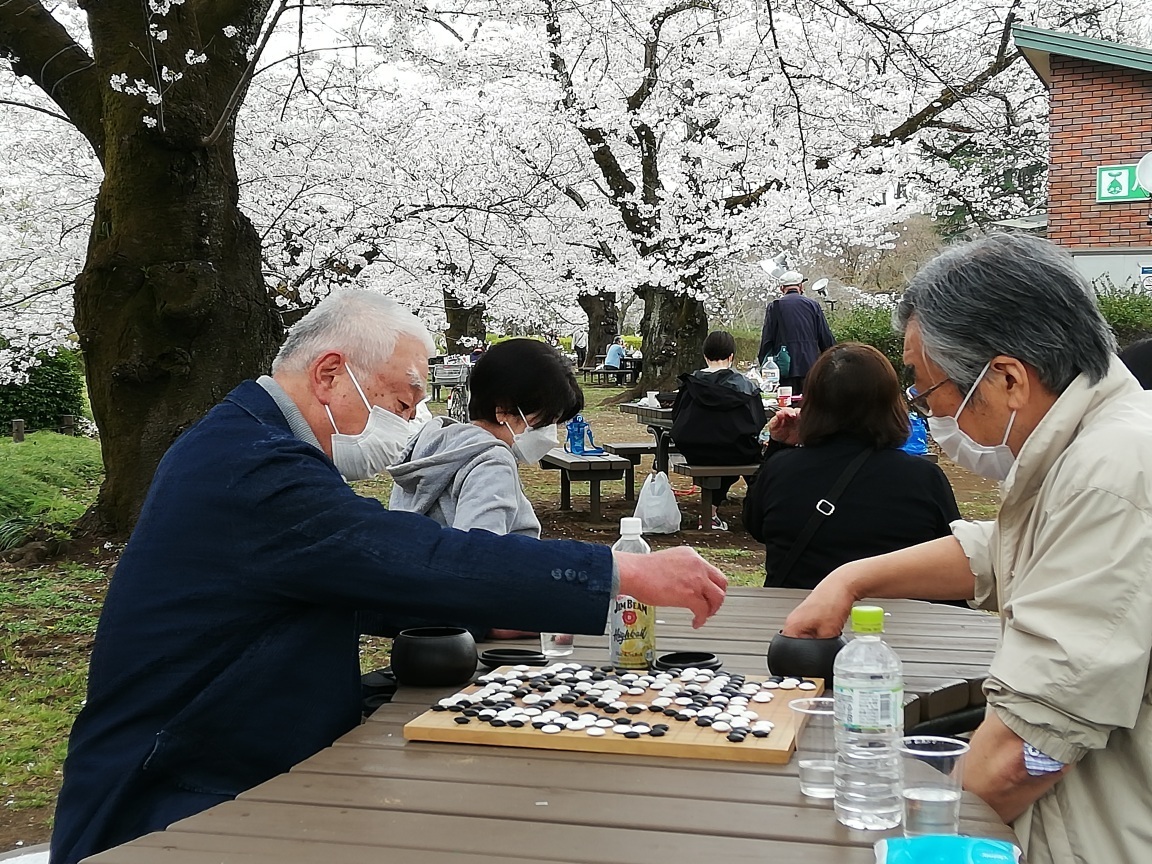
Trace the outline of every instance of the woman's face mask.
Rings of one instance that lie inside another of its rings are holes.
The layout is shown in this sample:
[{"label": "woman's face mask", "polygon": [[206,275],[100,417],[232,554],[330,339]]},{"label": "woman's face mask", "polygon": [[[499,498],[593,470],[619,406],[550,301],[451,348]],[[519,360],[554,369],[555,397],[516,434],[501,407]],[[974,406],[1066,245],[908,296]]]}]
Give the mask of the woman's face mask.
[{"label": "woman's face mask", "polygon": [[[520,433],[512,432],[513,439],[512,450],[518,461],[524,464],[535,464],[552,449],[558,445],[558,438],[555,424],[550,424],[534,429],[528,422],[522,412],[517,409],[525,423],[525,430]],[[511,427],[504,423],[507,428],[511,431]]]},{"label": "woman's face mask", "polygon": [[363,431],[357,435],[339,434],[328,404],[324,406],[335,431],[331,438],[332,458],[337,468],[347,480],[360,480],[372,477],[384,470],[387,466],[398,462],[410,435],[410,424],[399,416],[378,406],[370,405],[350,366],[347,372],[369,412],[368,420]]},{"label": "woman's face mask", "polygon": [[959,465],[985,478],[1001,482],[1007,478],[1016,458],[1006,443],[1016,416],[1016,411],[1012,411],[1001,445],[982,445],[975,441],[958,427],[958,418],[968,403],[980,382],[990,367],[990,361],[982,370],[972,387],[965,396],[955,415],[942,417],[930,416],[927,421],[932,437],[950,459]]}]

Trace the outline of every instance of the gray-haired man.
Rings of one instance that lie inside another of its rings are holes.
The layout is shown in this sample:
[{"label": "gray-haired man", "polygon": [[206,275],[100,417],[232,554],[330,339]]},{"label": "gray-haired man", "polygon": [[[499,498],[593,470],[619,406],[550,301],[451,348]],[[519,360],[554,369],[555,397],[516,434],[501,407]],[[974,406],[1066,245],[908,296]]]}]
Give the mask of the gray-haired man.
[{"label": "gray-haired man", "polygon": [[1145,392],[1114,355],[1114,339],[1070,257],[1047,242],[1024,236],[999,235],[943,252],[912,280],[895,313],[896,325],[905,332],[904,361],[914,374],[913,403],[928,415],[933,436],[954,462],[1004,484],[1001,510],[995,522],[953,522],[953,536],[845,566],[830,574],[790,616],[783,632],[792,635],[828,635],[839,631],[853,601],[865,597],[968,599],[1000,611],[1004,633],[985,686],[989,711],[973,738],[965,783],[1016,828],[1031,864],[1152,860],[1152,707],[1148,699],[1152,629],[1152,395]]}]

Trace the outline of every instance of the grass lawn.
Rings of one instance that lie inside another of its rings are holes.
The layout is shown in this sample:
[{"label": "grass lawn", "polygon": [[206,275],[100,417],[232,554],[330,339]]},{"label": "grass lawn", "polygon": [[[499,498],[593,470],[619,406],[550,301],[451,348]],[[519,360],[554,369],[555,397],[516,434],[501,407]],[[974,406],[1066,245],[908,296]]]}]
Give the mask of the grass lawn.
[{"label": "grass lawn", "polygon": [[[0,563],[0,812],[0,851],[46,841],[50,831],[52,806],[59,786],[68,730],[83,701],[88,654],[99,611],[118,549],[92,548],[68,560],[26,569]],[[77,517],[93,499],[99,478],[99,453],[95,443],[41,432],[19,445],[0,441],[0,507],[18,485],[35,504],[37,513],[61,520]],[[558,473],[524,467],[521,479],[542,523],[545,537],[561,537],[608,543],[615,541],[619,517],[631,514],[632,504],[623,500],[621,484],[607,483],[603,488],[605,521],[597,524],[587,522],[587,490],[583,484],[573,485],[573,511],[560,512]],[[739,502],[732,503],[725,514],[732,530],[725,532],[699,531],[687,525],[696,499],[681,499],[686,528],[678,535],[649,538],[655,549],[689,543],[724,571],[735,585],[757,585],[763,580],[763,550],[739,525]],[[631,415],[622,415],[610,400],[622,391],[612,388],[588,388],[586,414],[598,442],[640,441],[650,437]],[[945,463],[963,513],[971,519],[994,516],[998,494],[995,485]],[[365,639],[361,667],[376,668],[387,663],[388,640]],[[358,492],[387,501],[391,485],[386,479],[356,483]],[[688,478],[672,477],[673,487],[688,489]],[[644,465],[637,471],[637,489],[649,469]],[[745,493],[742,480],[732,490],[737,498]],[[432,409],[442,414],[444,403],[435,403]],[[11,514],[0,508],[0,520]]]}]

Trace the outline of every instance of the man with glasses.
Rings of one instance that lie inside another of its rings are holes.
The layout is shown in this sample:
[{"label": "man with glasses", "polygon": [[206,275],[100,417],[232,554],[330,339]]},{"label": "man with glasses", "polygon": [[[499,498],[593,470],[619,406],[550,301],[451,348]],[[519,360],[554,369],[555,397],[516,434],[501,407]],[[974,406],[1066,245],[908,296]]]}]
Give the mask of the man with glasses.
[{"label": "man with glasses", "polygon": [[853,602],[864,597],[926,596],[931,599],[967,599],[1001,614],[1004,634],[984,687],[989,709],[974,737],[965,772],[966,786],[1013,824],[1031,863],[1149,861],[1152,850],[1146,815],[1152,808],[1152,706],[1147,698],[1152,644],[1152,400],[1115,355],[1114,338],[1096,306],[1094,295],[1069,256],[1045,241],[1021,235],[998,235],[947,250],[914,276],[893,317],[904,334],[904,360],[915,380],[908,400],[926,416],[933,438],[954,462],[1003,485],[1002,506],[995,522],[953,522],[952,536],[844,566],[828,576],[791,615],[783,632],[796,637],[838,634]]}]

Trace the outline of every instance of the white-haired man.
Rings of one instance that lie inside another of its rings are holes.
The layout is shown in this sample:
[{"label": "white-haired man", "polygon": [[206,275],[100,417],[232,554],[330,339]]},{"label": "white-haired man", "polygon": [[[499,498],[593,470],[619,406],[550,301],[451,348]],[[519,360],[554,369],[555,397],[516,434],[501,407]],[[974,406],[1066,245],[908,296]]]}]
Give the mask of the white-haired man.
[{"label": "white-haired man", "polygon": [[804,296],[802,290],[806,278],[798,271],[788,271],[780,276],[781,296],[767,305],[758,358],[762,365],[768,356],[776,356],[781,348],[787,348],[790,363],[787,371],[781,370],[780,385],[791,386],[794,395],[802,394],[807,373],[820,354],[836,343],[820,304],[816,301]]},{"label": "white-haired man", "polygon": [[293,327],[268,377],[243,383],[174,444],[160,464],[137,525],[113,577],[97,633],[90,667],[88,701],[73,727],[51,847],[52,864],[68,864],[205,809],[292,767],[357,725],[361,712],[355,617],[362,609],[397,630],[414,621],[466,622],[505,629],[602,633],[610,595],[621,590],[649,603],[688,607],[700,625],[723,603],[724,577],[688,548],[646,556],[614,554],[605,546],[447,529],[420,515],[394,512],[355,494],[343,480],[370,477],[395,460],[408,436],[407,424],[423,394],[432,342],[417,318],[380,294],[360,291],[332,295]]}]

